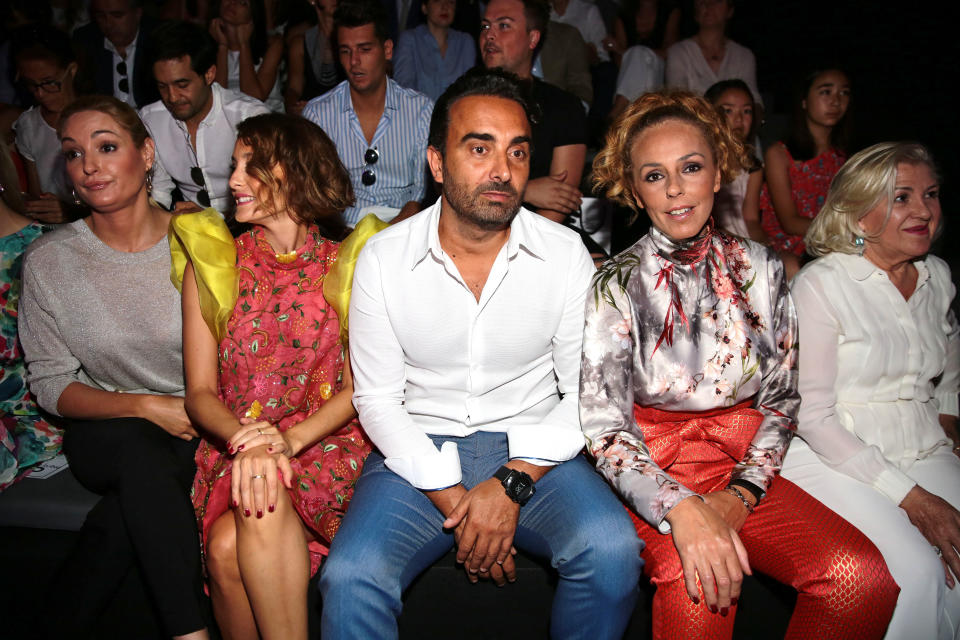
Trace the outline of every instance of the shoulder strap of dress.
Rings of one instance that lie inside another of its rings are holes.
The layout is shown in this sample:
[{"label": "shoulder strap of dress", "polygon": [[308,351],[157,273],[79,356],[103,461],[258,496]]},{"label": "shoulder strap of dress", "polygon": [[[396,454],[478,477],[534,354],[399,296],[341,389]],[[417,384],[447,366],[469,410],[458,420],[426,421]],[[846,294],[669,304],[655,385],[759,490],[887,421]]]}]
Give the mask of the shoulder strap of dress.
[{"label": "shoulder strap of dress", "polygon": [[341,339],[346,344],[348,337],[348,314],[354,269],[360,252],[367,240],[389,225],[373,214],[367,214],[356,226],[354,230],[340,245],[336,261],[324,280],[323,289],[324,297],[337,313],[340,324]]},{"label": "shoulder strap of dress", "polygon": [[236,268],[236,247],[235,242],[221,215],[211,207],[200,212],[172,216],[168,235],[171,253],[171,279],[175,287],[182,292],[183,275],[188,262],[192,262],[199,293],[202,316],[219,344],[225,334],[227,322],[233,311],[238,295],[238,272]]}]

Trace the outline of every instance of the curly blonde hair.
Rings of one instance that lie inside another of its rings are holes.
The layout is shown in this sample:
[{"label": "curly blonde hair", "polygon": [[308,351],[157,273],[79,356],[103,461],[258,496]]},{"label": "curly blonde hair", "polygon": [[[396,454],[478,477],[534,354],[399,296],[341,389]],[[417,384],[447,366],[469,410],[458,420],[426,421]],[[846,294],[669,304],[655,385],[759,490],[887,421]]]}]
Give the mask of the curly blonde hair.
[{"label": "curly blonde hair", "polygon": [[642,131],[667,121],[676,120],[692,124],[699,129],[708,143],[724,184],[731,182],[749,165],[748,156],[743,145],[730,130],[725,120],[708,101],[692,93],[683,91],[647,93],[630,105],[611,127],[607,134],[605,146],[593,161],[593,186],[610,200],[629,207],[638,213],[642,208],[633,195],[631,148],[635,139]]},{"label": "curly blonde hair", "polygon": [[[263,184],[263,193],[258,194],[264,209],[271,215],[277,215],[283,207],[300,223],[318,225],[324,236],[337,240],[343,236],[342,211],[354,203],[354,194],[348,173],[341,163],[334,144],[319,126],[300,117],[271,113],[251,117],[238,124],[236,138],[252,148],[252,156],[246,166],[246,172]],[[281,167],[283,178],[278,178],[274,171],[275,166]]]},{"label": "curly blonde hair", "polygon": [[940,177],[931,154],[923,145],[911,142],[882,142],[873,145],[851,156],[841,168],[831,183],[824,205],[811,224],[804,239],[807,252],[814,256],[823,256],[833,252],[852,254],[861,253],[863,248],[856,243],[857,238],[865,235],[858,222],[882,202],[886,203],[885,219],[880,232],[885,228],[893,207],[898,166],[903,163],[928,166],[939,184]]}]

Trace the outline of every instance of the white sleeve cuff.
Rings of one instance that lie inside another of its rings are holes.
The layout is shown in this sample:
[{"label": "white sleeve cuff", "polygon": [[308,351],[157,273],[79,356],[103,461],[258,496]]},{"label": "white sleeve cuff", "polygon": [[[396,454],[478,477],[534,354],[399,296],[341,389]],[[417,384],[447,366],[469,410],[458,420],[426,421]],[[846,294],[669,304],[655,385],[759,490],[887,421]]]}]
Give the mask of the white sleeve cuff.
[{"label": "white sleeve cuff", "polygon": [[423,455],[392,457],[385,459],[386,467],[420,490],[440,490],[459,484],[462,478],[460,462],[456,443],[449,441],[443,443],[439,451]]},{"label": "white sleeve cuff", "polygon": [[550,463],[557,464],[571,459],[578,454],[585,445],[585,439],[582,432],[578,429],[560,428],[550,428],[543,424],[532,424],[528,425],[518,425],[508,429],[509,459],[523,458],[536,464],[533,460],[541,460],[539,464]]},{"label": "white sleeve cuff", "polygon": [[894,504],[899,505],[912,488],[917,484],[913,479],[899,470],[889,466],[881,472],[874,482],[873,485],[876,489],[888,497]]},{"label": "white sleeve cuff", "polygon": [[511,458],[511,460],[518,460],[523,461],[535,466],[546,467],[550,467],[555,466],[560,463],[540,459],[519,457],[520,458]]}]

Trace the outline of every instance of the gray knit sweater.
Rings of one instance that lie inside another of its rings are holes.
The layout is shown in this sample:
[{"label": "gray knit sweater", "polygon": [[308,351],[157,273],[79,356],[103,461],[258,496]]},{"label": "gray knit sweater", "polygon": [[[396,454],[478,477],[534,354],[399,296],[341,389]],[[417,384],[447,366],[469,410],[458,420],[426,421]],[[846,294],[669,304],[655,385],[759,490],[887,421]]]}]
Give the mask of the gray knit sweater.
[{"label": "gray knit sweater", "polygon": [[78,382],[106,391],[182,395],[184,390],[180,296],[170,280],[171,259],[166,238],[143,252],[127,253],[114,250],[97,238],[82,219],[38,238],[26,251],[23,269],[23,289],[19,309],[19,332],[28,369],[27,380],[41,407],[56,415],[59,396],[70,383]]}]

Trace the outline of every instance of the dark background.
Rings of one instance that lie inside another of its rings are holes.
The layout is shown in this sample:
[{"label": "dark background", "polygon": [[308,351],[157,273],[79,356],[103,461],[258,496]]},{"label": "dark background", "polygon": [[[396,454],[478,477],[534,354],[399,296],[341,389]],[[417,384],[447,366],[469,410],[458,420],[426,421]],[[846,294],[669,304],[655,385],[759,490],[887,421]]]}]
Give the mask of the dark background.
[{"label": "dark background", "polygon": [[[959,80],[960,47],[956,35],[956,19],[947,17],[958,4],[920,0],[859,2],[812,0],[738,0],[728,31],[731,38],[752,49],[756,56],[759,86],[771,115],[770,126],[778,122],[776,115],[790,113],[793,82],[810,69],[838,66],[847,72],[852,83],[853,152],[883,140],[916,140],[929,147],[937,161],[943,179],[942,200],[945,227],[934,251],[950,262],[956,283],[960,267],[960,248],[954,211],[960,202],[957,115],[955,87]],[[692,7],[684,7],[687,17]]]}]

